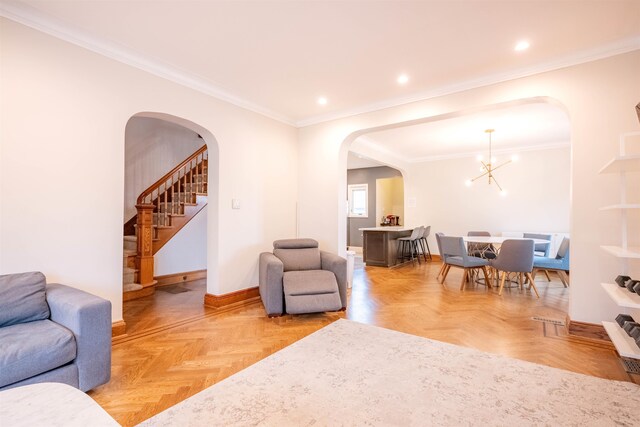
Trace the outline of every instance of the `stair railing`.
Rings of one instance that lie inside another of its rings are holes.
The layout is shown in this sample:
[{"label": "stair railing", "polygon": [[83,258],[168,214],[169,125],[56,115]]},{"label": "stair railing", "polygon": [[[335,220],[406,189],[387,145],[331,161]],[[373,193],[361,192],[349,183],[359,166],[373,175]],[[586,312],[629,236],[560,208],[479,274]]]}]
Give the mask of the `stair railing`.
[{"label": "stair railing", "polygon": [[208,153],[206,145],[204,145],[140,194],[136,202],[137,213],[137,245],[136,266],[138,270],[138,282],[143,286],[153,283],[153,239],[155,235],[154,227],[170,227],[170,215],[179,215],[183,203],[196,203],[196,194],[207,194],[207,174],[206,165],[208,158]]}]

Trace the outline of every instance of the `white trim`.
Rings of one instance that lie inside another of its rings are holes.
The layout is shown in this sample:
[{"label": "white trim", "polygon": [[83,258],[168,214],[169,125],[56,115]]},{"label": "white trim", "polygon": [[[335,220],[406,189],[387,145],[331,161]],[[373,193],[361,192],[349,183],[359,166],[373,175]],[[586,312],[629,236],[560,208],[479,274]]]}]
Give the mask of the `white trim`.
[{"label": "white trim", "polygon": [[[499,150],[492,150],[493,153],[497,155],[510,154],[521,152],[555,149],[569,147],[571,146],[570,142],[562,142],[560,143],[554,143],[537,145],[518,147],[501,149]],[[406,159],[405,161],[412,163],[428,162],[451,159],[472,157],[476,157],[480,150],[461,153],[427,156],[419,158]]]},{"label": "white trim", "polygon": [[189,88],[240,107],[289,125],[295,126],[295,121],[286,116],[237,96],[217,85],[195,74],[187,72],[176,67],[162,62],[157,59],[142,54],[119,44],[94,37],[85,31],[71,26],[44,14],[27,5],[3,0],[0,4],[0,15],[6,18],[112,59]]}]

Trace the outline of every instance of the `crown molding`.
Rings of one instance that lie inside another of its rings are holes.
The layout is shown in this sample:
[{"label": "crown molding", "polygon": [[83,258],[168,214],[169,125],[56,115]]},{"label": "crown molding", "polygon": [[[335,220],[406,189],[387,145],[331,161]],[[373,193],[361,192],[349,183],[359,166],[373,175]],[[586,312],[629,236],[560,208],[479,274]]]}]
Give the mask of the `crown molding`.
[{"label": "crown molding", "polygon": [[633,37],[568,55],[542,64],[488,75],[424,91],[414,93],[408,96],[393,98],[331,113],[319,115],[296,121],[292,118],[232,94],[221,86],[199,76],[140,53],[119,44],[98,39],[78,28],[74,28],[23,3],[11,0],[1,0],[0,5],[0,16],[4,17],[47,34],[170,81],[280,122],[299,128],[334,120],[451,94],[567,67],[629,52],[640,49],[640,37]]},{"label": "crown molding", "polygon": [[23,3],[9,0],[1,0],[0,5],[0,16],[29,27],[133,67],[194,90],[289,125],[295,126],[295,121],[286,116],[237,96],[217,85],[199,76],[140,53],[119,44],[99,39],[78,28],[74,28]]},{"label": "crown molding", "polygon": [[389,108],[461,92],[481,87],[542,73],[556,70],[634,51],[640,49],[640,35],[611,43],[594,48],[577,52],[549,61],[529,67],[520,68],[503,72],[490,74],[480,77],[411,94],[407,96],[393,98],[331,113],[310,117],[296,122],[295,126],[299,128]]}]

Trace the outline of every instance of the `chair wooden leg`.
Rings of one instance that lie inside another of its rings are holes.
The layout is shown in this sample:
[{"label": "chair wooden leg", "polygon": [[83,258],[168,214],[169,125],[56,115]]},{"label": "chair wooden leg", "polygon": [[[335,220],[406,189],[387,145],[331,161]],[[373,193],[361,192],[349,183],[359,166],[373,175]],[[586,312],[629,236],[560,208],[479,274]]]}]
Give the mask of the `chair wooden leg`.
[{"label": "chair wooden leg", "polygon": [[537,297],[538,298],[539,298],[539,294],[536,287],[532,277],[531,278],[531,273],[526,273],[526,275],[530,278],[531,284],[532,287]]},{"label": "chair wooden leg", "polygon": [[502,293],[503,287],[504,289],[504,285],[506,278],[506,272],[503,271],[500,276],[501,278],[500,280],[499,293],[497,294],[501,295]]},{"label": "chair wooden leg", "polygon": [[558,274],[565,288],[569,286],[569,279],[565,271],[561,270],[557,270],[557,274]]},{"label": "chair wooden leg", "polygon": [[520,290],[523,290],[523,273],[518,273],[519,286]]},{"label": "chair wooden leg", "polygon": [[536,275],[538,271],[538,269],[537,268],[533,268],[531,275],[534,280],[535,280]]},{"label": "chair wooden leg", "polygon": [[446,264],[446,268],[444,270],[443,274],[441,278],[440,283],[443,284],[448,274],[451,267],[449,264]]},{"label": "chair wooden leg", "polygon": [[551,281],[548,270],[543,270],[544,273],[548,281],[548,282],[552,282]]},{"label": "chair wooden leg", "polygon": [[469,273],[468,274],[468,269],[464,268],[463,271],[462,279],[460,289],[461,291],[464,290],[466,280]]},{"label": "chair wooden leg", "polygon": [[442,274],[446,266],[446,265],[447,264],[443,263],[436,278],[439,278]]},{"label": "chair wooden leg", "polygon": [[482,269],[485,281],[487,288],[492,288],[491,283],[488,277],[489,277],[488,272],[486,266],[483,266]]}]

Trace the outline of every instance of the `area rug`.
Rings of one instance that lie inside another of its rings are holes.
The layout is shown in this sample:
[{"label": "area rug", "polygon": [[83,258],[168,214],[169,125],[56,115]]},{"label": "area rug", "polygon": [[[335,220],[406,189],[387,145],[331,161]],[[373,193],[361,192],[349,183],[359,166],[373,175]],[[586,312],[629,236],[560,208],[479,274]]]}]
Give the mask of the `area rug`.
[{"label": "area rug", "polygon": [[515,426],[579,426],[640,425],[640,387],[634,384],[597,378],[504,357],[346,320],[339,320],[142,423],[143,426],[319,426],[356,425],[379,426],[462,426],[466,425]]}]

